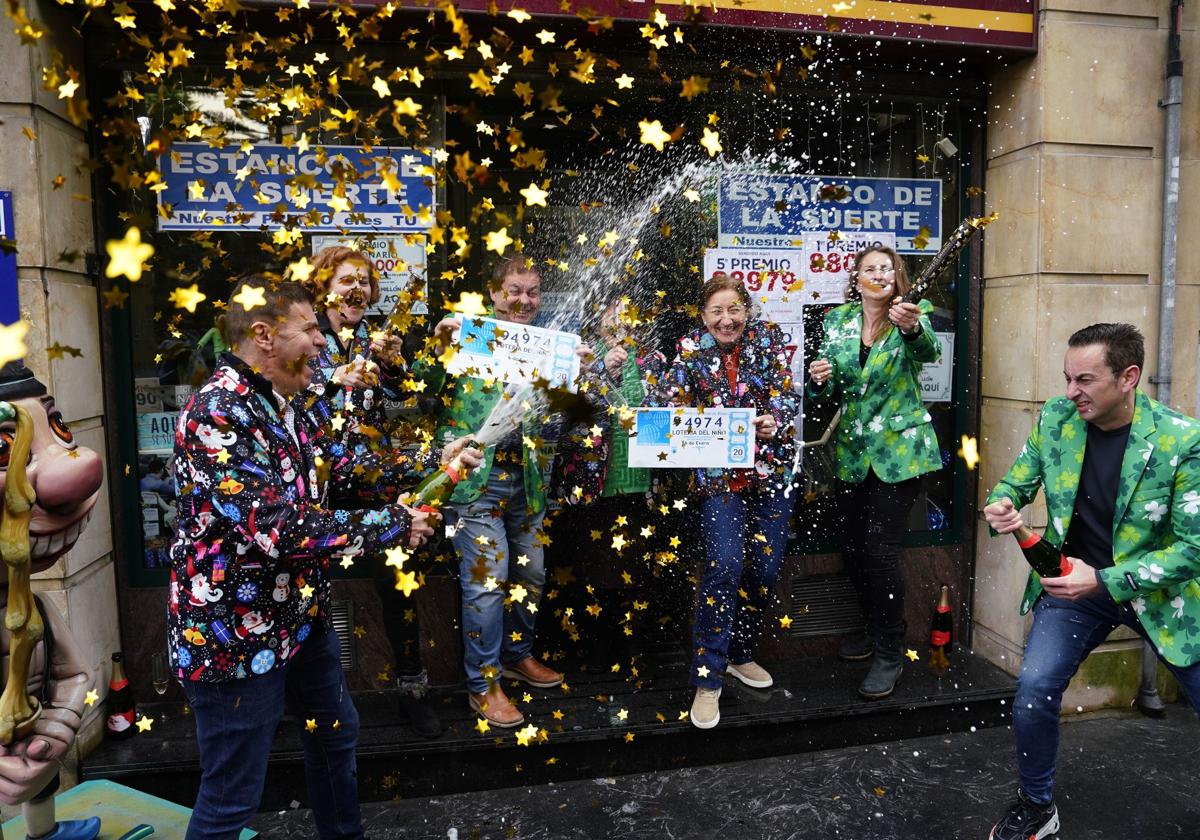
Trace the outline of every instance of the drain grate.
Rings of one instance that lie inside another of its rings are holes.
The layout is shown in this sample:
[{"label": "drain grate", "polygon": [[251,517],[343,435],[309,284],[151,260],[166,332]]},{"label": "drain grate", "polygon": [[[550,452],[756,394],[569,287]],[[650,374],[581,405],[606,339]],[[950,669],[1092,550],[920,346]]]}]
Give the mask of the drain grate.
[{"label": "drain grate", "polygon": [[340,660],[343,671],[353,671],[357,665],[357,650],[356,646],[357,638],[354,633],[353,610],[353,601],[348,599],[335,599],[332,603],[331,615],[333,626],[337,633],[340,649]]},{"label": "drain grate", "polygon": [[862,630],[865,624],[856,593],[848,576],[841,574],[795,576],[792,581],[791,598],[789,614],[792,621],[789,630],[791,635],[806,637],[845,634]]}]

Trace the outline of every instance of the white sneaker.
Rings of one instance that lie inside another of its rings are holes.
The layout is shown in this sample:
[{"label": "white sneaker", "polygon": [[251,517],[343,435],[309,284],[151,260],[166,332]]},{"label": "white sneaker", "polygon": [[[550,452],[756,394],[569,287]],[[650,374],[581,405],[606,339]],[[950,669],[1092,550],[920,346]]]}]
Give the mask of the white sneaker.
[{"label": "white sneaker", "polygon": [[719,701],[721,693],[721,688],[711,689],[697,688],[689,716],[692,724],[698,728],[707,730],[715,727],[720,722]]},{"label": "white sneaker", "polygon": [[750,661],[742,664],[735,664],[730,661],[727,665],[727,672],[749,687],[761,689],[771,687],[773,683],[773,678],[768,672],[754,661]]}]

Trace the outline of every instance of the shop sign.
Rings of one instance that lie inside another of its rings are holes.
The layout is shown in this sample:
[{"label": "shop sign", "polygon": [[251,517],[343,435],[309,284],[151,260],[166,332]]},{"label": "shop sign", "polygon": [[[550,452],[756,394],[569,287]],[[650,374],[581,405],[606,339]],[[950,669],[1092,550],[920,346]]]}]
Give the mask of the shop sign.
[{"label": "shop sign", "polygon": [[704,253],[703,275],[706,280],[715,273],[721,272],[742,283],[749,293],[762,318],[779,323],[797,321],[801,318],[804,276],[801,250],[793,249],[708,248]]},{"label": "shop sign", "polygon": [[179,412],[149,412],[137,414],[137,434],[139,454],[172,454],[174,449],[176,425],[179,418]]},{"label": "shop sign", "polygon": [[952,401],[952,379],[955,332],[936,332],[941,341],[942,351],[939,361],[924,364],[918,377],[923,401],[947,403]]},{"label": "shop sign", "polygon": [[410,234],[406,235],[366,235],[358,237],[312,236],[312,254],[327,247],[341,245],[357,250],[369,259],[378,273],[380,288],[380,299],[368,309],[368,315],[387,317],[393,313],[401,293],[412,284],[420,284],[420,300],[413,302],[410,311],[414,314],[428,314],[428,302],[426,236]]},{"label": "shop sign", "polygon": [[10,325],[20,319],[19,312],[15,231],[13,208],[13,193],[9,191],[0,191],[0,324]]},{"label": "shop sign", "polygon": [[865,249],[884,247],[895,249],[895,236],[890,233],[869,234],[851,231],[835,231],[827,233],[806,233],[803,237],[803,262],[805,269],[804,304],[819,304],[844,303],[856,254]]},{"label": "shop sign", "polygon": [[205,143],[177,143],[159,159],[164,188],[158,192],[160,230],[253,230],[282,228],[288,223],[298,224],[305,232],[396,232],[429,230],[432,226],[435,201],[432,160],[427,152],[397,147],[320,146],[301,150],[297,145],[257,144],[245,152],[240,147],[214,148]]},{"label": "shop sign", "polygon": [[937,179],[894,179],[760,173],[735,173],[721,176],[718,200],[719,245],[723,247],[802,247],[805,232],[851,231],[866,234],[893,234],[899,253],[934,254],[941,248],[942,183]]}]

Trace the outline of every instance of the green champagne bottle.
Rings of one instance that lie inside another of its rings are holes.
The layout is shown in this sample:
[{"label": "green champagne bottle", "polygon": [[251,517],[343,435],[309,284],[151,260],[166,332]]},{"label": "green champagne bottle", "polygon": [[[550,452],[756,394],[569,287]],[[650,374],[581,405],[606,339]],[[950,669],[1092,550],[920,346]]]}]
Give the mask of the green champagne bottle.
[{"label": "green champagne bottle", "polygon": [[1027,561],[1041,577],[1057,577],[1071,573],[1072,565],[1062,552],[1048,541],[1023,525],[1013,533]]},{"label": "green champagne bottle", "polygon": [[[448,501],[457,484],[466,474],[468,470],[463,466],[461,453],[450,462],[424,478],[410,494],[410,506],[420,510],[425,509],[437,510]],[[478,445],[473,440],[467,447],[478,449]]]}]

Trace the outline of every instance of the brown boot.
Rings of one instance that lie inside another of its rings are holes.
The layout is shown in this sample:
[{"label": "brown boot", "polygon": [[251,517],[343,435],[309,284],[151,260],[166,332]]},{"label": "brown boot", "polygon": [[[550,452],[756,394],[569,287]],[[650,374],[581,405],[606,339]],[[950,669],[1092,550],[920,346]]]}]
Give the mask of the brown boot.
[{"label": "brown boot", "polygon": [[523,715],[505,694],[499,684],[493,684],[486,693],[468,693],[469,706],[478,714],[493,725],[502,728],[511,728],[519,726],[524,723]]},{"label": "brown boot", "polygon": [[517,663],[503,666],[502,671],[503,677],[522,681],[532,686],[540,688],[550,688],[560,685],[563,681],[563,674],[555,671],[541,663],[532,656],[529,656]]}]

